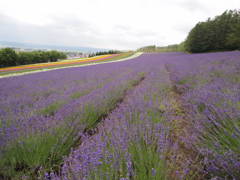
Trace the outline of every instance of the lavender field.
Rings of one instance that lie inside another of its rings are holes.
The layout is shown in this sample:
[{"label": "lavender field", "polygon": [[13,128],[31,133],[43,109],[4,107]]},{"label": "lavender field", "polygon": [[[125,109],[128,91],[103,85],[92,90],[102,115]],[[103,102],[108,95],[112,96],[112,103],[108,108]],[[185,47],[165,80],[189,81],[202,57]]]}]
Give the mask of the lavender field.
[{"label": "lavender field", "polygon": [[0,78],[0,179],[18,179],[85,180],[89,179],[100,180],[155,180],[188,179],[239,179],[240,173],[240,51],[195,54],[175,53],[148,53],[127,61],[91,66],[62,69],[14,77]]}]

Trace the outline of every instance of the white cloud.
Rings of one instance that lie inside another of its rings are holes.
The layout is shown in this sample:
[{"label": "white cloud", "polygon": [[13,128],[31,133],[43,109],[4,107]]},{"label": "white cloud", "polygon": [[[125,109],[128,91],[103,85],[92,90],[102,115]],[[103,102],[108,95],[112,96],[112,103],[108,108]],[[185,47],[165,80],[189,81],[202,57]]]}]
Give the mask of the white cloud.
[{"label": "white cloud", "polygon": [[213,17],[220,14],[227,9],[232,9],[240,7],[240,0],[200,0],[169,0],[165,1],[159,0],[20,0],[2,0],[0,3],[0,40],[16,41],[20,41],[36,43],[61,45],[84,46],[90,46],[102,48],[107,48],[132,49],[151,44],[161,45],[165,45],[174,43],[178,43],[185,39],[189,30],[199,21],[205,20],[209,17]]}]

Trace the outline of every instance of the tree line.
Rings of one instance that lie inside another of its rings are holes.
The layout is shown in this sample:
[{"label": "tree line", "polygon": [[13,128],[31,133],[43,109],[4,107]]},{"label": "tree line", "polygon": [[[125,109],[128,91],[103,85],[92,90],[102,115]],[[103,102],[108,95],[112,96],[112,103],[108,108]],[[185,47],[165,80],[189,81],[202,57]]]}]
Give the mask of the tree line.
[{"label": "tree line", "polygon": [[33,64],[38,63],[51,62],[55,62],[59,60],[59,59],[63,59],[67,58],[65,53],[53,50],[51,51],[41,51],[23,52],[15,52],[13,49],[9,48],[3,48],[5,49],[0,49],[0,67],[4,67],[20,65]]},{"label": "tree line", "polygon": [[97,56],[111,54],[117,54],[121,53],[121,51],[115,50],[110,50],[108,51],[101,51],[94,53],[89,54],[89,57]]},{"label": "tree line", "polygon": [[228,10],[230,11],[226,11],[222,14],[212,19],[209,18],[207,21],[203,22],[199,22],[189,33],[185,42],[185,49],[186,51],[196,53],[201,52],[218,51],[233,50],[240,49],[240,11],[238,10]]},{"label": "tree line", "polygon": [[160,46],[160,47],[153,45],[143,47],[138,49],[137,51],[146,52],[179,52],[184,51],[184,41],[183,43],[170,45],[166,46]]}]

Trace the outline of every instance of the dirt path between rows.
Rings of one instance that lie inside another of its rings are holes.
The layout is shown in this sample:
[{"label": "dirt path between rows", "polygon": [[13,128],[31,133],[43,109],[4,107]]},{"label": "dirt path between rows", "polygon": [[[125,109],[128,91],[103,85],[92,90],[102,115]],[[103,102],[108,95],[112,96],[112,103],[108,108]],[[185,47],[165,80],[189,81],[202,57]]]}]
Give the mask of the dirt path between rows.
[{"label": "dirt path between rows", "polygon": [[[203,176],[201,172],[203,168],[201,164],[199,164],[199,154],[192,149],[188,147],[185,141],[186,137],[190,135],[188,130],[192,129],[188,119],[189,118],[187,109],[185,108],[181,98],[183,90],[178,88],[169,78],[172,88],[169,94],[169,102],[171,106],[170,113],[172,117],[169,118],[173,120],[171,123],[171,131],[170,138],[175,147],[171,149],[169,153],[171,154],[170,161],[175,167],[172,173],[172,178],[174,179],[177,177],[182,176],[187,179],[202,180]],[[166,67],[166,70],[170,78],[170,73]],[[179,179],[181,178],[176,178]]]}]

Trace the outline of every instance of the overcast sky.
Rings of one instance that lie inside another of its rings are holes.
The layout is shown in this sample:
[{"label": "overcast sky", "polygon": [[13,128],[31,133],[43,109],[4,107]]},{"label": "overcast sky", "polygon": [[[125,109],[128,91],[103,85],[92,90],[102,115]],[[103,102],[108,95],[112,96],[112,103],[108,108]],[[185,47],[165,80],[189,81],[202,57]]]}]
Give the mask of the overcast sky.
[{"label": "overcast sky", "polygon": [[197,22],[206,20],[209,17],[213,17],[222,13],[228,9],[235,9],[240,8],[240,0],[147,0],[0,0],[0,41],[27,42],[41,44],[73,46],[81,46],[116,49],[134,49],[142,46],[155,44],[159,46],[178,43],[184,40],[190,30]]}]

